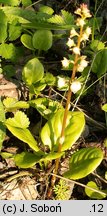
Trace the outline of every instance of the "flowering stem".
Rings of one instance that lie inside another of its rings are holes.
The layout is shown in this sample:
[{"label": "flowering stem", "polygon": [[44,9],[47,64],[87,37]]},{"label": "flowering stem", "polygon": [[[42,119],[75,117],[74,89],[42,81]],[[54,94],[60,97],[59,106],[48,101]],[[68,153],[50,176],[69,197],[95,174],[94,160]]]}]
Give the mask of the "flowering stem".
[{"label": "flowering stem", "polygon": [[[73,69],[71,77],[69,83],[69,88],[68,90],[66,104],[64,114],[62,126],[61,135],[59,141],[58,149],[58,153],[60,153],[62,148],[62,142],[61,144],[60,140],[63,139],[66,126],[67,119],[68,113],[70,107],[70,103],[72,94],[71,88],[70,87],[72,82],[75,78],[77,69],[77,65],[79,54],[76,54],[75,56]],[[79,48],[80,50],[81,39],[83,31],[83,27],[81,25],[80,30],[80,31],[77,43],[77,48]],[[60,160],[59,157],[57,160],[56,158],[55,164],[55,168],[53,173],[56,175],[57,174]],[[56,176],[52,176],[51,183],[51,189],[52,189],[54,185],[56,180]]]}]

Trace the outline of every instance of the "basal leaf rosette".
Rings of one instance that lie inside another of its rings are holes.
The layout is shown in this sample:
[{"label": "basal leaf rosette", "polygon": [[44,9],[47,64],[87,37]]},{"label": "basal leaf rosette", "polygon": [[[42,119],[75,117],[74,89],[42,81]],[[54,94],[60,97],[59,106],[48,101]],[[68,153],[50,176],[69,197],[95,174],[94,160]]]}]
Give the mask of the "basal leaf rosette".
[{"label": "basal leaf rosette", "polygon": [[[52,150],[52,149],[56,151],[58,148],[59,141],[61,134],[62,125],[64,113],[64,110],[60,109],[52,116],[44,126],[41,131],[41,137],[43,144],[49,146],[50,150]],[[85,122],[85,120],[83,112],[78,112],[80,111],[73,112],[69,111],[68,113],[67,122],[64,135],[64,141],[62,147],[62,151],[64,151],[70,148],[77,140],[80,136],[84,128]]]}]

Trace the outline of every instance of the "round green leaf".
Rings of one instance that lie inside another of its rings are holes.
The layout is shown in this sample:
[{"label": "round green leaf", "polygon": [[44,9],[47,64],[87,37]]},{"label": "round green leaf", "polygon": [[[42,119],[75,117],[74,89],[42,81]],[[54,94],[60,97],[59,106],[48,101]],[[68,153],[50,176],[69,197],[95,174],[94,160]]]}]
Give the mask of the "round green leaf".
[{"label": "round green leaf", "polygon": [[[48,121],[42,129],[41,132],[41,138],[44,145],[48,145],[50,149],[54,148],[55,150],[58,148],[59,140],[61,134],[63,118],[64,114],[64,110],[63,109],[59,109]],[[67,119],[67,124],[65,130],[65,137],[64,142],[62,145],[62,151],[64,151],[70,148],[76,141],[80,136],[84,128],[85,122],[84,114],[81,112],[73,112],[69,111]]]},{"label": "round green leaf", "polygon": [[64,172],[64,176],[71,179],[80,179],[85,177],[96,169],[99,165],[103,159],[103,151],[102,153],[101,149],[95,147],[91,147],[89,148],[85,148],[80,150],[73,154],[70,160],[69,169],[70,170],[65,173]]},{"label": "round green leaf", "polygon": [[39,157],[32,153],[27,152],[23,152],[20,154],[16,154],[16,156],[14,158],[16,165],[21,168],[29,168],[33,166],[39,161],[40,157]]},{"label": "round green leaf", "polygon": [[22,73],[23,79],[25,83],[29,86],[31,86],[31,85],[36,83],[42,79],[44,74],[44,70],[43,66],[40,61],[36,58],[32,58],[34,59],[29,60],[26,65],[25,65],[23,70]]},{"label": "round green leaf", "polygon": [[34,48],[32,42],[32,36],[27,34],[23,34],[21,37],[21,41],[23,45],[29,49],[34,50]]},{"label": "round green leaf", "polygon": [[34,33],[33,38],[33,46],[35,49],[42,50],[46,51],[51,48],[52,44],[52,38],[53,40],[52,33],[52,32],[48,30],[38,30]]},{"label": "round green leaf", "polygon": [[92,199],[98,199],[99,200],[105,198],[107,195],[103,193],[104,192],[100,190],[99,189],[95,182],[91,181],[89,182],[88,182],[87,186],[88,186],[99,191],[100,192],[102,192],[102,193],[103,194],[94,191],[88,188],[85,188],[85,192],[87,196],[88,196]]}]

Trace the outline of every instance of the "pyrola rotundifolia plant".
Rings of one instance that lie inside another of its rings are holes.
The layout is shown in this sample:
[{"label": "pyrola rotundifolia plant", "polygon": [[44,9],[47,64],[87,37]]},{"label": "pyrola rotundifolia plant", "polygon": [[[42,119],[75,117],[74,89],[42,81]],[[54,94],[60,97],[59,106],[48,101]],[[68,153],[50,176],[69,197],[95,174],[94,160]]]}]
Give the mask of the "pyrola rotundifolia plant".
[{"label": "pyrola rotundifolia plant", "polygon": [[[86,19],[91,17],[91,15],[89,9],[88,9],[86,4],[81,4],[79,9],[78,7],[74,13],[79,16],[78,17],[76,20],[76,26],[79,27],[79,31],[77,31],[73,28],[71,29],[69,39],[68,37],[67,45],[72,53],[72,60],[68,59],[65,56],[64,59],[62,61],[62,65],[64,68],[68,68],[70,64],[73,64],[73,68],[71,73],[71,77],[69,82],[69,86],[67,95],[67,99],[65,108],[62,126],[61,135],[59,140],[58,151],[59,152],[63,151],[62,150],[62,148],[65,138],[65,130],[67,122],[68,113],[70,108],[70,104],[72,93],[74,93],[74,94],[81,89],[82,84],[78,81],[76,79],[76,72],[82,72],[87,65],[88,65],[87,56],[81,55],[81,44],[87,41],[88,40],[91,33],[91,28],[88,26],[86,26]],[[56,159],[56,164],[54,173],[56,174],[59,166],[59,163],[60,159]],[[52,185],[54,185],[55,179],[55,177],[53,177],[52,180]]]}]

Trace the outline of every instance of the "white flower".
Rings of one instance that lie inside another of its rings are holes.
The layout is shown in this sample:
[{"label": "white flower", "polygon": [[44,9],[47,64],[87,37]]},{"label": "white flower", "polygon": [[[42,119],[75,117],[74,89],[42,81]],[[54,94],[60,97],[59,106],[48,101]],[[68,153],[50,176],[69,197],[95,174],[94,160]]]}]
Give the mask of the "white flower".
[{"label": "white flower", "polygon": [[73,36],[78,36],[78,34],[74,28],[72,28],[70,32],[70,38],[75,37]]},{"label": "white flower", "polygon": [[89,62],[85,60],[86,58],[86,56],[81,56],[81,58],[79,59],[81,59],[79,64],[77,66],[77,70],[78,72],[82,72],[83,71],[86,66],[87,68],[88,63]]},{"label": "white flower", "polygon": [[81,7],[80,5],[82,13],[85,18],[87,18],[91,17],[90,11],[89,10],[86,4],[82,3],[84,4],[81,4]]},{"label": "white flower", "polygon": [[88,61],[87,61],[83,59],[84,60],[81,60],[80,64],[83,68],[87,67],[88,63]]},{"label": "white flower", "polygon": [[75,47],[72,49],[74,54],[76,54],[80,55],[80,49],[77,47]]},{"label": "white flower", "polygon": [[68,67],[70,62],[69,61],[68,59],[64,57],[64,59],[60,62],[62,62],[62,66],[66,68]]},{"label": "white flower", "polygon": [[91,33],[91,28],[89,27],[87,27],[84,32],[81,38],[81,41],[85,41],[88,40]]},{"label": "white flower", "polygon": [[83,68],[82,66],[78,64],[77,69],[78,72],[82,72],[84,70],[84,66]]},{"label": "white flower", "polygon": [[81,15],[81,8],[77,8],[76,11],[73,12],[76,14]]},{"label": "white flower", "polygon": [[83,27],[85,24],[85,23],[84,19],[80,18],[78,18],[76,22],[76,25],[79,26]]},{"label": "white flower", "polygon": [[79,15],[83,18],[85,19],[91,17],[90,11],[89,10],[86,4],[84,4],[84,3],[79,6],[81,7],[77,9],[74,13]]},{"label": "white flower", "polygon": [[74,40],[73,40],[69,38],[68,39],[67,46],[70,47],[76,46],[75,45]]},{"label": "white flower", "polygon": [[58,88],[63,88],[65,85],[66,84],[65,79],[59,76],[58,75],[58,80],[57,84]]},{"label": "white flower", "polygon": [[81,88],[81,83],[78,81],[73,81],[71,84],[70,88],[71,90],[74,94],[78,92],[76,91],[79,91]]},{"label": "white flower", "polygon": [[89,27],[87,27],[85,31],[85,33],[89,36],[91,33],[91,28]]},{"label": "white flower", "polygon": [[84,32],[81,38],[81,41],[85,41],[89,39],[89,35],[88,35],[85,33]]}]

